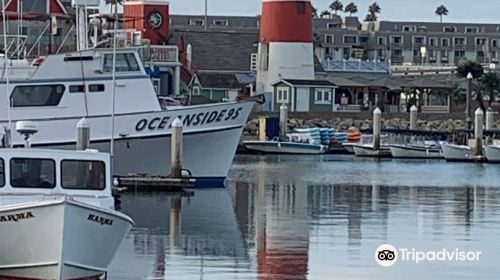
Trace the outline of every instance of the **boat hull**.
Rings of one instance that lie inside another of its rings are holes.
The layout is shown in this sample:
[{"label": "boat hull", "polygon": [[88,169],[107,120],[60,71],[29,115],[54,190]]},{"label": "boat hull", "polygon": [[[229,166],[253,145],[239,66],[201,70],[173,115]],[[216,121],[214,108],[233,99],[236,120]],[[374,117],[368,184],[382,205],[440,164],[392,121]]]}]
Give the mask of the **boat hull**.
[{"label": "boat hull", "polygon": [[358,144],[354,143],[343,143],[342,145],[347,152],[351,154],[354,154],[354,150],[353,146]]},{"label": "boat hull", "polygon": [[104,274],[109,266],[116,251],[133,224],[132,220],[126,216],[115,211],[91,206],[65,198],[42,202],[14,205],[0,208],[0,235],[2,239],[0,243],[0,252],[9,252],[9,254],[0,254],[0,279],[94,279]]},{"label": "boat hull", "polygon": [[375,150],[373,146],[373,145],[361,145],[357,144],[359,145],[352,145],[355,155],[359,157],[391,157],[391,153],[389,147],[385,146],[381,146],[379,150]]},{"label": "boat hull", "polygon": [[448,161],[463,162],[473,161],[477,161],[476,153],[475,149],[473,149],[467,146],[461,145],[447,144],[443,144],[442,146],[443,154],[444,158]]},{"label": "boat hull", "polygon": [[500,163],[500,146],[494,145],[490,145],[485,147],[485,152],[488,162],[495,163]]},{"label": "boat hull", "polygon": [[315,145],[304,143],[283,142],[273,141],[245,141],[244,144],[247,149],[255,151],[262,153],[283,154],[324,154],[326,151],[326,147],[322,145]]},{"label": "boat hull", "polygon": [[438,159],[443,158],[443,156],[440,149],[423,147],[419,147],[406,145],[390,145],[390,149],[391,151],[392,157],[397,158],[417,158],[434,159]]}]

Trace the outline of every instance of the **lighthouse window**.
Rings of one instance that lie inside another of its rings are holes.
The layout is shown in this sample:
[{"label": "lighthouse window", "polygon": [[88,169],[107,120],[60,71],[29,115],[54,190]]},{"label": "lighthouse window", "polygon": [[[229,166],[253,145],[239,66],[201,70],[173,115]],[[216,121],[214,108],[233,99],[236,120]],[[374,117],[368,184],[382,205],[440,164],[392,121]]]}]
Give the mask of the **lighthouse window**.
[{"label": "lighthouse window", "polygon": [[50,159],[24,158],[14,158],[10,160],[10,182],[13,187],[20,188],[55,188],[55,162]]},{"label": "lighthouse window", "polygon": [[296,9],[298,14],[305,14],[305,2],[296,2]]},{"label": "lighthouse window", "polygon": [[[140,71],[140,68],[135,56],[133,53],[120,53],[116,54],[116,71],[119,72]],[[113,62],[113,54],[105,54],[104,56],[104,60],[103,71],[106,72],[112,72],[113,66],[112,68]]]},{"label": "lighthouse window", "polygon": [[59,103],[65,90],[65,85],[32,85],[30,86],[17,86],[15,87],[11,96],[11,107],[23,107],[46,106],[57,106]]}]

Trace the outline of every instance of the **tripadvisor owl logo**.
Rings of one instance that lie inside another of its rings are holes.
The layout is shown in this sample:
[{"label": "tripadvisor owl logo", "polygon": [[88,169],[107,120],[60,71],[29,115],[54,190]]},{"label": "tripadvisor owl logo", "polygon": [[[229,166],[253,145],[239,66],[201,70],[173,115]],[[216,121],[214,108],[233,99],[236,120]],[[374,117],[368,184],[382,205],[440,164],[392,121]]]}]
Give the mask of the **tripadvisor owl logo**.
[{"label": "tripadvisor owl logo", "polygon": [[396,263],[397,259],[397,249],[393,246],[389,244],[383,244],[378,247],[375,251],[375,259],[378,264],[384,267],[388,267],[392,266]]}]

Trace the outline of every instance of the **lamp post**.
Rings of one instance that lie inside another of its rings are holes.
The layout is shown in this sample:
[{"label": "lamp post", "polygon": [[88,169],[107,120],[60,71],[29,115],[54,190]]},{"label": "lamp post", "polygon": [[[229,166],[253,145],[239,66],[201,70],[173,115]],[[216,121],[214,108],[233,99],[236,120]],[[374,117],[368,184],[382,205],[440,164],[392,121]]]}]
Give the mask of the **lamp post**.
[{"label": "lamp post", "polygon": [[420,47],[421,59],[421,65],[424,65],[427,52],[427,50],[426,46],[422,46]]},{"label": "lamp post", "polygon": [[470,72],[467,74],[468,86],[466,102],[466,128],[467,130],[471,129],[471,108],[472,88],[473,76]]}]

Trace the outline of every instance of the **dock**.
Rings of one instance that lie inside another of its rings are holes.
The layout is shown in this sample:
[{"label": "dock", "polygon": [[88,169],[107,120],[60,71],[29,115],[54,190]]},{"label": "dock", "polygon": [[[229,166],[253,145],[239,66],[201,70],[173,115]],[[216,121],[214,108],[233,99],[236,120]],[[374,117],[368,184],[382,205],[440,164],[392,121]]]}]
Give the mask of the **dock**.
[{"label": "dock", "polygon": [[138,175],[133,175],[120,177],[116,177],[117,181],[118,188],[129,190],[140,191],[163,191],[170,192],[189,191],[195,188],[196,179],[187,177],[183,178],[173,178],[165,176],[151,176],[136,174]]}]

